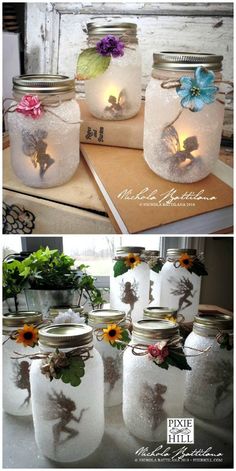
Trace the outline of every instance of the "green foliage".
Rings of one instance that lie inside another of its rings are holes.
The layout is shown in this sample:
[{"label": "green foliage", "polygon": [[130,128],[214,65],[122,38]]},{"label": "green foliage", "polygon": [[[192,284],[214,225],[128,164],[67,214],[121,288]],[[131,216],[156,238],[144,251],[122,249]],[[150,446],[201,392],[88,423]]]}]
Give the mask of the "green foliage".
[{"label": "green foliage", "polygon": [[122,260],[118,260],[114,265],[113,269],[114,271],[114,277],[120,276],[121,275],[127,272],[130,268],[126,266],[124,261]]},{"label": "green foliage", "polygon": [[25,281],[27,277],[24,273],[23,275],[24,268],[21,261],[15,260],[11,262],[3,261],[3,301],[10,298],[14,298],[15,302],[15,307],[17,311],[18,305],[17,300],[17,296],[22,290],[25,284]]},{"label": "green foliage", "polygon": [[174,352],[173,350],[169,350],[169,355],[166,357],[164,362],[159,364],[154,360],[154,363],[158,366],[164,369],[168,370],[168,369],[170,365],[176,367],[181,370],[191,370],[191,368],[188,364],[186,358],[182,349],[177,350],[179,351]]},{"label": "green foliage", "polygon": [[[129,343],[131,339],[129,335],[129,331],[125,329],[123,329],[122,334],[122,336],[120,340],[126,344],[128,344]],[[126,345],[118,343],[119,342],[113,342],[109,341],[110,345],[114,348],[117,348],[119,350],[124,350],[126,347]]]},{"label": "green foliage", "polygon": [[81,378],[84,376],[85,372],[85,363],[82,358],[78,357],[70,357],[69,361],[69,365],[65,367],[58,370],[56,375],[56,379],[60,379],[65,383],[70,383],[73,387],[79,386],[81,382]]},{"label": "green foliage", "polygon": [[105,72],[109,66],[111,59],[110,55],[109,57],[103,56],[97,52],[96,48],[88,48],[81,53],[78,58],[77,64],[76,75],[77,80],[85,80],[97,77]]},{"label": "green foliage", "polygon": [[194,273],[198,276],[204,276],[208,275],[208,273],[204,265],[199,259],[195,259],[193,264],[192,267],[188,268],[188,270],[190,273]]},{"label": "green foliage", "polygon": [[164,263],[160,260],[157,260],[157,262],[153,267],[152,265],[151,270],[157,273],[158,273],[162,270],[163,264]]},{"label": "green foliage", "polygon": [[105,301],[102,296],[102,295],[101,291],[97,288],[96,289],[95,282],[96,278],[90,275],[89,276],[85,269],[89,267],[85,265],[81,265],[77,268],[82,272],[80,278],[78,287],[80,291],[79,305],[82,298],[83,297],[89,300],[93,308],[102,306]]}]

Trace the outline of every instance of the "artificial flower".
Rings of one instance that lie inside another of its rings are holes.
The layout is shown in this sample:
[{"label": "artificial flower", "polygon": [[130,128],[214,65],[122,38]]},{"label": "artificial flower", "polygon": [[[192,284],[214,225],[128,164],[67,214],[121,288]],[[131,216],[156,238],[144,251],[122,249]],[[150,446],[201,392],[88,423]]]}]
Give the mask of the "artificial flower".
[{"label": "artificial flower", "polygon": [[17,343],[21,343],[26,347],[31,346],[29,347],[34,347],[38,342],[38,329],[33,326],[34,325],[29,325],[25,324],[22,329],[18,329],[18,333],[16,336],[16,341]]},{"label": "artificial flower", "polygon": [[123,329],[115,324],[110,324],[112,325],[107,325],[107,328],[103,329],[103,339],[108,342],[114,343],[117,339],[118,340],[122,339],[122,335]]},{"label": "artificial flower", "polygon": [[165,318],[165,320],[167,320],[173,323],[176,323],[177,322],[175,317],[170,315],[167,315]]},{"label": "artificial flower", "polygon": [[210,71],[205,68],[200,66],[195,69],[194,78],[184,76],[179,79],[180,85],[176,87],[176,91],[181,99],[181,105],[183,108],[187,108],[194,112],[200,111],[206,104],[212,104],[215,100],[215,96],[218,91],[218,87],[213,85],[215,77],[214,71]]},{"label": "artificial flower", "polygon": [[134,268],[141,263],[141,260],[139,256],[132,253],[129,253],[127,257],[125,257],[125,261],[124,262],[127,267],[132,269]]},{"label": "artificial flower", "polygon": [[58,315],[54,318],[53,323],[58,324],[69,323],[73,323],[84,324],[85,322],[85,317],[81,317],[79,313],[75,313],[72,309],[67,309],[69,310],[65,312],[61,312],[59,311]]},{"label": "artificial flower", "polygon": [[192,261],[191,255],[190,257],[187,253],[183,253],[185,254],[182,254],[178,261],[179,261],[181,267],[186,268],[186,269],[191,268],[193,264],[193,259]]},{"label": "artificial flower", "polygon": [[117,58],[115,57],[123,56],[124,54],[124,50],[125,44],[118,38],[112,35],[107,35],[99,41],[96,45],[96,49],[99,54],[103,56],[111,56]]},{"label": "artificial flower", "polygon": [[150,359],[155,360],[158,364],[162,364],[165,360],[165,359],[169,354],[169,350],[167,346],[165,341],[161,341],[156,344],[152,345],[149,345],[147,351],[148,351],[148,355]]},{"label": "artificial flower", "polygon": [[16,111],[25,115],[26,116],[30,116],[34,119],[36,119],[40,117],[43,112],[43,108],[41,103],[38,97],[36,96],[29,95],[25,95],[18,104],[16,108]]}]

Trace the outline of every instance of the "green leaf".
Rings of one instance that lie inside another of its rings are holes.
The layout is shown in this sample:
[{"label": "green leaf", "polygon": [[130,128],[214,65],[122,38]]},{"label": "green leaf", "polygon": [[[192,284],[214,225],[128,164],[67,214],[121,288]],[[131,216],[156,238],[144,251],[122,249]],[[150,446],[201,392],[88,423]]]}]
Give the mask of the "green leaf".
[{"label": "green leaf", "polygon": [[118,260],[115,264],[113,268],[114,272],[114,277],[120,276],[121,275],[125,273],[129,270],[129,267],[126,266],[124,261],[122,260]]},{"label": "green leaf", "polygon": [[206,270],[204,265],[200,260],[196,259],[195,258],[193,265],[187,270],[191,273],[195,273],[198,276],[204,276],[208,275],[208,272]]},{"label": "green leaf", "polygon": [[170,351],[169,355],[166,359],[166,360],[169,364],[178,368],[181,370],[191,370],[191,368],[188,364],[186,358],[182,349],[179,349],[178,352],[176,352]]},{"label": "green leaf", "polygon": [[158,273],[162,270],[163,264],[163,262],[159,261],[152,267],[151,266],[151,270],[157,273]]},{"label": "green leaf", "polygon": [[81,53],[78,58],[77,64],[76,75],[77,80],[85,80],[97,77],[105,72],[109,66],[111,59],[110,55],[109,57],[103,56],[97,52],[96,48],[88,48]]},{"label": "green leaf", "polygon": [[160,363],[158,363],[154,360],[153,362],[158,366],[164,369],[168,370],[169,366],[168,362],[167,361],[166,359],[163,363],[158,364]]},{"label": "green leaf", "polygon": [[61,379],[64,383],[69,383],[74,387],[78,386],[81,382],[81,378],[84,376],[85,372],[85,363],[81,358],[77,357],[70,357],[70,362],[69,366],[60,369],[57,374],[57,379]]}]

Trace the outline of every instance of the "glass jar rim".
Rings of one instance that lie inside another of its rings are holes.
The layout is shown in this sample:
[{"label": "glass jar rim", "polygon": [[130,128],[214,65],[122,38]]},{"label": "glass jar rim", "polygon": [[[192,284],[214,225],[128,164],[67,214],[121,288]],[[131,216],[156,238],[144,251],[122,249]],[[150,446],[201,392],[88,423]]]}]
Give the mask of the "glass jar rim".
[{"label": "glass jar rim", "polygon": [[175,335],[179,334],[179,326],[170,321],[162,319],[143,319],[133,323],[133,335],[144,341],[152,341],[165,339],[169,339]]},{"label": "glass jar rim", "polygon": [[160,251],[158,250],[144,250],[143,256],[144,255],[150,257],[159,257],[160,255]]},{"label": "glass jar rim", "polygon": [[55,74],[32,74],[30,75],[22,75],[13,77],[13,91],[26,94],[57,94],[55,95],[67,93],[75,90],[75,80],[65,75]]},{"label": "glass jar rim", "polygon": [[145,248],[144,247],[130,246],[123,246],[116,249],[116,255],[120,255],[129,253],[142,254],[145,250]]},{"label": "glass jar rim", "polygon": [[231,330],[233,329],[233,319],[230,315],[218,313],[214,313],[209,313],[203,314],[199,313],[194,317],[194,321],[193,326],[194,331],[201,331],[203,332],[209,330],[214,330],[218,331]]},{"label": "glass jar rim", "polygon": [[126,34],[137,37],[136,36],[137,28],[137,23],[125,22],[91,22],[87,23],[87,31],[89,36],[95,36],[99,35],[100,36],[110,34]]},{"label": "glass jar rim", "polygon": [[147,318],[156,319],[161,318],[165,319],[167,317],[165,316],[170,316],[177,317],[177,309],[172,309],[167,307],[151,306],[144,309],[144,315],[145,321]]},{"label": "glass jar rim", "polygon": [[68,348],[79,347],[91,343],[93,339],[92,331],[91,327],[85,324],[69,323],[64,323],[62,324],[52,324],[43,328],[39,329],[39,343],[48,347],[61,348]]},{"label": "glass jar rim", "polygon": [[158,53],[153,53],[153,68],[159,70],[180,71],[190,71],[195,69],[200,66],[208,68],[214,71],[218,71],[222,70],[222,66],[223,56],[209,53],[180,52],[162,51]]},{"label": "glass jar rim", "polygon": [[22,327],[24,324],[35,323],[40,323],[43,319],[43,314],[38,311],[18,311],[10,313],[5,313],[3,316],[3,327],[12,328],[18,327]]},{"label": "glass jar rim", "polygon": [[172,257],[181,256],[182,254],[186,254],[192,256],[196,256],[197,252],[196,249],[182,248],[169,248],[171,249],[167,249],[167,257],[169,257],[174,256]]},{"label": "glass jar rim", "polygon": [[108,324],[116,323],[122,321],[124,318],[124,322],[126,316],[125,311],[118,310],[114,309],[97,309],[90,311],[88,315],[88,319],[89,325]]}]

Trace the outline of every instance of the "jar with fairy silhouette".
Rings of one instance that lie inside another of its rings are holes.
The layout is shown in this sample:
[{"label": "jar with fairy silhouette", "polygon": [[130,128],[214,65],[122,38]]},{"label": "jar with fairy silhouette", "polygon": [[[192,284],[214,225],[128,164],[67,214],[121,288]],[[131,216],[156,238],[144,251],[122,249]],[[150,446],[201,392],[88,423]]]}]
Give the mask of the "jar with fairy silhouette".
[{"label": "jar with fairy silhouette", "polygon": [[231,316],[215,312],[200,312],[194,319],[193,330],[188,336],[185,342],[185,350],[187,354],[191,354],[191,349],[197,349],[202,353],[198,356],[190,356],[188,362],[192,369],[186,376],[185,393],[185,408],[192,414],[197,417],[207,420],[219,420],[224,418],[231,414],[233,409],[233,320]]},{"label": "jar with fairy silhouette", "polygon": [[161,277],[160,273],[163,265],[163,261],[160,256],[160,252],[156,250],[145,250],[144,255],[150,269],[150,274],[149,297],[149,306],[158,306],[160,303],[160,289]]},{"label": "jar with fairy silhouette", "polygon": [[89,48],[84,50],[79,56],[77,66],[77,79],[81,80],[85,80],[85,87],[86,103],[91,114],[97,118],[104,120],[122,120],[131,118],[137,114],[141,105],[141,55],[138,44],[137,33],[137,25],[133,23],[112,22],[106,23],[87,23],[88,43]]},{"label": "jar with fairy silhouette", "polygon": [[167,433],[167,417],[183,417],[183,410],[185,370],[190,369],[183,351],[182,340],[179,334],[178,326],[168,321],[160,319],[159,320],[145,319],[133,324],[132,341],[127,347],[124,353],[123,406],[123,416],[126,427],[135,436],[142,440],[157,442],[166,441]]},{"label": "jar with fairy silhouette", "polygon": [[77,169],[80,158],[80,109],[75,97],[75,81],[64,75],[54,75],[40,74],[38,75],[25,75],[13,78],[13,93],[14,99],[7,111],[10,142],[11,160],[12,167],[17,177],[27,186],[42,188],[48,188],[61,185],[71,179]]},{"label": "jar with fairy silhouette", "polygon": [[[3,315],[3,361],[2,365],[3,369],[2,385],[3,397],[3,407],[4,411],[10,414],[20,416],[32,415],[31,404],[31,392],[29,372],[30,372],[31,361],[28,355],[37,351],[38,335],[37,325],[41,323],[42,319],[42,313],[26,311],[19,311],[14,313],[8,313]],[[23,357],[18,360],[18,356]]]},{"label": "jar with fairy silhouette", "polygon": [[131,246],[118,248],[114,259],[113,270],[110,279],[110,305],[112,309],[117,309],[125,312],[128,319],[134,322],[143,318],[143,309],[149,304],[149,267],[143,255],[145,249],[142,247],[129,247]]},{"label": "jar with fairy silhouette", "polygon": [[161,289],[160,302],[161,306],[169,306],[177,311],[178,315],[184,316],[186,322],[193,321],[194,316],[197,314],[199,305],[201,282],[201,276],[208,275],[201,257],[197,255],[197,253],[195,249],[168,249],[166,260],[161,272]]},{"label": "jar with fairy silhouette", "polygon": [[36,443],[42,454],[56,462],[61,463],[75,462],[87,457],[96,450],[102,439],[104,431],[104,399],[103,366],[101,356],[93,346],[93,339],[92,328],[84,324],[52,324],[39,331],[39,337],[40,355],[33,359],[30,376],[32,395],[32,408]]},{"label": "jar with fairy silhouette", "polygon": [[162,52],[154,55],[152,77],[147,87],[146,94],[144,134],[144,158],[151,169],[160,176],[170,181],[185,183],[189,183],[201,180],[211,173],[219,155],[224,115],[224,106],[225,84],[230,82],[223,81],[221,75],[223,57],[219,55],[195,53]]},{"label": "jar with fairy silhouette", "polygon": [[130,339],[125,316],[125,312],[112,309],[97,309],[91,311],[88,316],[88,324],[94,329],[94,345],[101,355],[103,360],[104,368],[104,405],[107,407],[118,405],[122,403],[123,370],[123,358],[121,354],[122,347],[122,343],[116,343],[117,339],[120,342],[126,342]]}]

